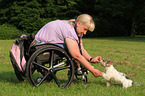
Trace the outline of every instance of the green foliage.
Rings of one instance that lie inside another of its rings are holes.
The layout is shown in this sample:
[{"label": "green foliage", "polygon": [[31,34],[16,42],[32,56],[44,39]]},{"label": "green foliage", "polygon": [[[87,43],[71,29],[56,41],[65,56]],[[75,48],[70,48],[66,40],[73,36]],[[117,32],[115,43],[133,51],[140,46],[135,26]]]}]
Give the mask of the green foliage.
[{"label": "green foliage", "polygon": [[38,32],[39,29],[48,22],[57,19],[71,19],[81,14],[85,13],[89,14],[93,17],[96,24],[96,27],[94,32],[92,33],[88,33],[88,37],[109,36],[131,36],[132,33],[138,35],[145,35],[145,26],[144,28],[145,22],[144,18],[145,16],[145,0],[91,0],[91,2],[87,0],[0,0],[0,25],[7,23],[13,25],[18,29],[26,33],[34,33]]},{"label": "green foliage", "polygon": [[[67,19],[71,17],[73,17],[77,14],[79,14],[79,11],[76,10],[74,6],[77,4],[72,0],[63,0],[65,1],[57,0],[42,0],[44,1],[38,0],[14,0],[10,1],[6,0],[2,0],[0,4],[0,24],[8,23],[13,25],[17,27],[20,30],[26,33],[33,33],[37,32],[43,25],[47,23],[47,22],[44,21],[48,21],[48,22],[58,18],[61,19]],[[72,15],[73,14],[75,15]]]},{"label": "green foliage", "polygon": [[25,1],[17,2],[19,1],[14,1],[12,5],[10,7],[9,5],[9,10],[7,12],[11,15],[6,19],[9,19],[8,23],[9,23],[15,26],[20,30],[24,31],[25,32],[31,33],[39,29],[40,27],[40,26],[44,25],[41,18],[40,17],[40,10],[38,10],[39,6],[38,2],[34,1],[29,2]]},{"label": "green foliage", "polygon": [[[82,12],[91,14],[94,18],[96,23],[96,27],[95,32],[91,33],[88,34],[89,37],[107,36],[131,36],[132,32],[137,32],[134,34],[138,35],[140,30],[140,34],[141,33],[144,34],[144,31],[145,27],[139,25],[142,23],[143,24],[145,23],[143,19],[144,16],[145,18],[145,1],[143,0],[98,0],[94,0],[91,2],[90,2],[86,0],[77,0],[81,3],[78,3],[83,6],[79,6],[79,10]],[[138,22],[138,20],[141,21],[143,22]],[[143,31],[142,33],[141,31],[142,29]],[[136,26],[135,28],[133,27]],[[90,6],[87,6],[88,5]],[[136,30],[133,30],[134,29]]]},{"label": "green foliage", "polygon": [[14,35],[20,35],[20,34],[19,30],[15,27],[11,25],[7,24],[2,24],[4,25],[0,25],[0,39],[4,39],[2,40],[7,39],[11,39],[11,36]]}]

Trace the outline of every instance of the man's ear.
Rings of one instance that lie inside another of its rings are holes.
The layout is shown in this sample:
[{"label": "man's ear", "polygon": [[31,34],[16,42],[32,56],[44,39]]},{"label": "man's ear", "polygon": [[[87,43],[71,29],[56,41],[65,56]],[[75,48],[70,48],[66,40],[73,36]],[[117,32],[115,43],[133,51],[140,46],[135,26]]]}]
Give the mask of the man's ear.
[{"label": "man's ear", "polygon": [[76,23],[78,28],[79,25],[80,27],[80,21],[79,21]]}]

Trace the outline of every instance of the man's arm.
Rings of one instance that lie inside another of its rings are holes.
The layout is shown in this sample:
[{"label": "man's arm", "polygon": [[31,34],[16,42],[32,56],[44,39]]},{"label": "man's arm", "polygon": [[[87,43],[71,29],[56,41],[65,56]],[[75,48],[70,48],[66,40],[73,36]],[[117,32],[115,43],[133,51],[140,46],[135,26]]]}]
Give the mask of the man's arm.
[{"label": "man's arm", "polygon": [[102,72],[101,72],[98,70],[93,68],[90,63],[85,59],[87,58],[84,58],[84,56],[80,54],[80,49],[79,51],[78,43],[74,40],[70,38],[66,38],[65,41],[68,49],[72,57],[79,61],[82,65],[93,73],[95,77],[100,76],[102,76]]}]

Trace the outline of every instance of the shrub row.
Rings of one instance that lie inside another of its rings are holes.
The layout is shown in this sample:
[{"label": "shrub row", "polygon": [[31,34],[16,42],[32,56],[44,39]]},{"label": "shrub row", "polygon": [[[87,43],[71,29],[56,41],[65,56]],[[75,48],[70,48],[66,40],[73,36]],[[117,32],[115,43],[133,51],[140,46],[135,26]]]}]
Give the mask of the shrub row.
[{"label": "shrub row", "polygon": [[2,24],[4,25],[0,25],[0,39],[2,40],[7,39],[11,39],[11,36],[14,35],[20,35],[21,33],[17,28],[11,25],[7,24]]}]

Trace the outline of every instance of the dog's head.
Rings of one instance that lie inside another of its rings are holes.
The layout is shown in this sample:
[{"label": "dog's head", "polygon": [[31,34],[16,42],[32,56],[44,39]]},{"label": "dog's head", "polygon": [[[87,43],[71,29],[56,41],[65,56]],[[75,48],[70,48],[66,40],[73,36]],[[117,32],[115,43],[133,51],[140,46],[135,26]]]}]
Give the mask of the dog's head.
[{"label": "dog's head", "polygon": [[109,59],[103,59],[105,60],[100,60],[100,64],[104,66],[105,67],[111,67],[109,66],[113,65],[113,60]]}]

